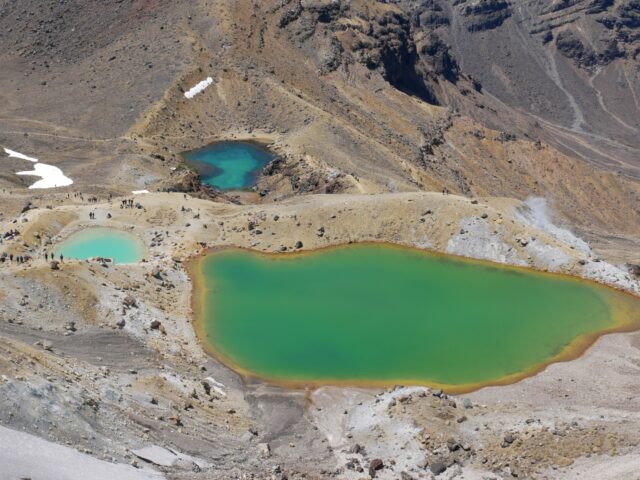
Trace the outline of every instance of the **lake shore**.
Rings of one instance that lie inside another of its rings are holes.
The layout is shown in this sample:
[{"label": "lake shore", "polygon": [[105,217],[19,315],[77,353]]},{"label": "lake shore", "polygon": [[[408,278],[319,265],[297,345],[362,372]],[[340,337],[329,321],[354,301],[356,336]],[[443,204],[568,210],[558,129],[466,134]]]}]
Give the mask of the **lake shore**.
[{"label": "lake shore", "polygon": [[[605,334],[575,360],[555,364],[517,383],[455,396],[434,389],[333,387],[293,390],[242,377],[205,353],[197,338],[191,302],[194,284],[184,266],[188,259],[211,248],[240,247],[266,252],[294,251],[297,240],[310,250],[352,242],[383,241],[595,278],[628,291],[636,291],[639,283],[613,265],[600,269],[606,264],[522,220],[515,213],[521,204],[500,198],[470,199],[433,193],[302,197],[285,202],[251,205],[213,203],[176,193],[153,193],[140,196],[143,209],[119,209],[119,199],[87,205],[77,203],[29,210],[22,215],[20,242],[5,242],[2,249],[18,254],[27,242],[34,259],[29,265],[0,265],[3,284],[0,345],[9,361],[1,364],[8,380],[0,382],[1,421],[5,426],[20,428],[23,413],[36,406],[31,390],[42,392],[65,416],[64,423],[54,410],[40,417],[57,424],[55,435],[78,448],[105,451],[120,462],[131,463],[131,451],[148,444],[166,446],[217,465],[208,469],[210,478],[224,478],[227,471],[240,465],[260,472],[266,460],[300,472],[302,456],[310,478],[322,478],[320,471],[333,471],[355,457],[364,463],[376,455],[396,460],[386,471],[391,476],[417,468],[423,458],[464,461],[464,471],[495,472],[499,467],[482,463],[484,456],[521,468],[523,474],[556,466],[555,474],[570,475],[572,461],[591,455],[623,455],[636,449],[640,407],[634,362],[640,362],[639,332]],[[136,234],[150,247],[146,263],[103,267],[96,263],[65,261],[56,272],[38,256],[50,238],[54,242],[87,225],[119,228]],[[67,399],[114,391],[98,396],[100,408],[92,415],[96,438],[85,440],[75,435],[85,420]],[[446,445],[450,437],[472,449],[450,451]],[[24,358],[38,358],[37,369],[20,366]],[[59,399],[45,384],[69,390]],[[501,447],[507,433],[518,437],[510,447]],[[344,454],[357,443],[365,448],[364,453]],[[220,460],[214,456],[222,447],[233,453]],[[518,458],[544,458],[533,466]],[[226,446],[211,447],[212,435]],[[127,295],[135,299],[135,306],[124,306]],[[251,452],[254,459],[248,464],[241,452]],[[549,250],[564,263],[550,262]],[[48,298],[41,307],[30,298]],[[96,211],[96,221],[88,221],[88,211]],[[39,434],[32,422],[27,432]],[[427,432],[430,437],[428,449],[423,444]],[[625,391],[612,398],[610,391]],[[168,471],[181,472],[176,465]]]}]

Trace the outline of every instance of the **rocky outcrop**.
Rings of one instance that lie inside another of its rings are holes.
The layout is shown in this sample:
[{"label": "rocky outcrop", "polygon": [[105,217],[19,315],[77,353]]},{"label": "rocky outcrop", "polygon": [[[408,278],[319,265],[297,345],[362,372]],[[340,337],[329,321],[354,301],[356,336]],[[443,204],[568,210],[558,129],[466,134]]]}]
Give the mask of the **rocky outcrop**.
[{"label": "rocky outcrop", "polygon": [[559,33],[556,39],[556,46],[561,53],[566,57],[572,59],[577,65],[590,67],[596,64],[596,54],[590,47],[586,46],[574,32],[570,30],[566,30]]},{"label": "rocky outcrop", "polygon": [[442,77],[452,83],[456,83],[460,76],[460,70],[458,64],[453,56],[449,47],[437,34],[429,33],[421,40],[417,44],[419,60],[417,68],[418,72],[424,77],[429,76],[435,81],[438,77]]},{"label": "rocky outcrop", "polygon": [[505,0],[486,0],[481,2],[473,1],[471,2],[467,1],[461,4],[460,9],[460,13],[464,20],[465,26],[469,32],[473,32],[493,29],[503,24],[503,22],[511,16],[511,11],[509,2]]},{"label": "rocky outcrop", "polygon": [[187,193],[199,191],[201,187],[199,175],[195,171],[188,169],[179,169],[160,186],[160,190],[170,192],[182,192]]}]

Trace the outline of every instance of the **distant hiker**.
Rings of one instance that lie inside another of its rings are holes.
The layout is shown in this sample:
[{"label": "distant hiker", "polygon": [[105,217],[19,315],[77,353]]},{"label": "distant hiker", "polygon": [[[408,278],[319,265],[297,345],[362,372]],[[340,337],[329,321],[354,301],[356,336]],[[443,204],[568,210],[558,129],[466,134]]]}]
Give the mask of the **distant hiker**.
[{"label": "distant hiker", "polygon": [[63,262],[63,258],[64,260],[63,254],[60,254],[59,256],[60,262]]},{"label": "distant hiker", "polygon": [[45,261],[49,260],[48,259],[48,253],[46,252],[44,252]]}]

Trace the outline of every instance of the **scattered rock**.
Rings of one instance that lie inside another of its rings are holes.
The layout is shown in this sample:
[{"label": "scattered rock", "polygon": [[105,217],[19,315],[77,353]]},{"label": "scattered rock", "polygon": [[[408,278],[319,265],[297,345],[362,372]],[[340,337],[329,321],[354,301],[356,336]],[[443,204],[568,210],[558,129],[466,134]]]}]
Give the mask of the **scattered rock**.
[{"label": "scattered rock", "polygon": [[451,438],[450,437],[447,441],[447,447],[451,453],[452,452],[459,450],[461,447],[461,446],[455,439]]},{"label": "scattered rock", "polygon": [[508,446],[512,444],[516,439],[516,437],[513,433],[509,432],[504,435],[502,446],[503,448]]},{"label": "scattered rock", "polygon": [[157,279],[161,280],[162,278],[162,273],[159,267],[157,266],[155,267],[154,267],[151,273],[152,276]]},{"label": "scattered rock", "polygon": [[350,453],[355,454],[359,454],[363,456],[366,456],[366,452],[364,446],[361,445],[357,443],[349,450]]},{"label": "scattered rock", "polygon": [[162,323],[158,320],[152,320],[150,324],[150,328],[153,330],[157,330],[160,328],[161,324]]},{"label": "scattered rock", "polygon": [[382,460],[378,458],[376,458],[371,461],[369,465],[369,474],[372,478],[376,476],[376,472],[381,469],[384,468],[384,464]]},{"label": "scattered rock", "polygon": [[130,451],[139,458],[141,459],[159,466],[168,467],[173,467],[179,457],[172,452],[162,447],[154,445]]},{"label": "scattered rock", "polygon": [[130,295],[128,295],[124,298],[123,302],[124,306],[128,308],[137,307],[137,303],[135,299],[135,298]]},{"label": "scattered rock", "polygon": [[36,208],[29,200],[22,209],[20,213],[22,214],[32,209],[34,209]]},{"label": "scattered rock", "polygon": [[631,264],[629,263],[625,265],[630,274],[638,278],[640,278],[640,264]]},{"label": "scattered rock", "polygon": [[443,460],[437,459],[430,462],[429,467],[430,471],[435,475],[439,475],[447,469],[447,464]]}]

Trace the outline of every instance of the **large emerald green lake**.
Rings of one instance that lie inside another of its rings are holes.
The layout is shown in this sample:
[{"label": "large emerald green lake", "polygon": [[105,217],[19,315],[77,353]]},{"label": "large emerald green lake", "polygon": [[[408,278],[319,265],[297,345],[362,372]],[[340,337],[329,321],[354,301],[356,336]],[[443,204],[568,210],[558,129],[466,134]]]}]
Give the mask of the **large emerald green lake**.
[{"label": "large emerald green lake", "polygon": [[217,188],[221,190],[232,190],[243,189],[254,185],[262,168],[273,159],[274,155],[262,148],[252,143],[239,141],[235,142],[229,141],[213,144],[199,149],[186,152],[182,154],[188,164],[196,170],[200,175],[203,183]]},{"label": "large emerald green lake", "polygon": [[96,257],[109,258],[119,263],[132,263],[139,262],[145,255],[145,246],[139,238],[129,233],[114,229],[97,227],[92,227],[78,231],[64,240],[53,249],[53,254],[57,257],[62,255],[66,258],[83,260]]},{"label": "large emerald green lake", "polygon": [[214,354],[243,373],[282,383],[425,384],[464,390],[482,385],[516,380],[554,360],[573,358],[590,345],[601,332],[624,328],[639,321],[640,301],[635,297],[599,285],[562,276],[471,261],[411,249],[368,244],[321,250],[313,253],[269,255],[238,249],[216,251],[196,261],[194,268],[200,336]]}]

